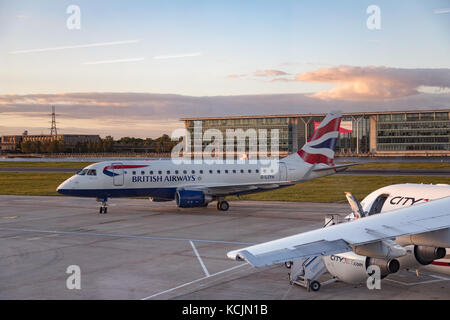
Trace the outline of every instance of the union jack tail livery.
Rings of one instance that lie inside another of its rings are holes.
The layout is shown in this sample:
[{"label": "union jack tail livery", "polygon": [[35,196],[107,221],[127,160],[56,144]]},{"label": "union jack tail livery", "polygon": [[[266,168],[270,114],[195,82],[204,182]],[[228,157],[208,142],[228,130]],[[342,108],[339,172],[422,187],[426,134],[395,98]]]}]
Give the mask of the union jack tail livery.
[{"label": "union jack tail livery", "polygon": [[310,164],[317,164],[322,163],[330,166],[334,166],[334,157],[335,149],[339,133],[341,118],[341,111],[332,111],[324,119],[314,132],[312,136],[304,146],[297,152],[303,161]]}]

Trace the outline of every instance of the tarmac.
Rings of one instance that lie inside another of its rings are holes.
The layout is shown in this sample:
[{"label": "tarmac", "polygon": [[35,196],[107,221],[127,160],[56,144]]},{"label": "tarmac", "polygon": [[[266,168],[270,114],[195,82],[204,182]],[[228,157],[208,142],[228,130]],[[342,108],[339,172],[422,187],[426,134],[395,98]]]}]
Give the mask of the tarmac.
[{"label": "tarmac", "polygon": [[[321,227],[326,214],[348,214],[349,208],[347,203],[305,203],[232,201],[228,212],[219,212],[212,203],[208,208],[178,209],[174,202],[154,203],[144,199],[110,199],[108,214],[98,214],[98,204],[91,199],[59,197],[0,196],[0,299],[226,299],[327,299],[434,299],[439,300],[450,299],[450,277],[423,271],[418,274],[402,270],[382,281],[381,290],[369,290],[363,285],[356,286],[338,282],[324,286],[317,292],[307,292],[304,288],[288,283],[288,269],[280,265],[255,269],[246,263],[229,260],[225,255],[228,251]],[[70,266],[78,266],[80,273],[80,289],[73,289],[73,272]]]}]

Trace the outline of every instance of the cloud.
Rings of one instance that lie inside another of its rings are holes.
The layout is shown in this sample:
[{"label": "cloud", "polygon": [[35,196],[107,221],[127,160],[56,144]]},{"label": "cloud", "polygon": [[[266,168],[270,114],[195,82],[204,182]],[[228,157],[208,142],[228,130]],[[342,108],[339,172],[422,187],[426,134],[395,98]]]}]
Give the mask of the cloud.
[{"label": "cloud", "polygon": [[284,71],[271,69],[267,69],[265,70],[258,70],[252,73],[248,74],[232,74],[227,76],[227,78],[232,78],[236,79],[247,78],[251,79],[253,77],[268,77],[283,76],[290,75]]},{"label": "cloud", "polygon": [[434,10],[434,13],[437,14],[443,14],[450,13],[450,8],[446,8],[442,9],[438,9]]},{"label": "cloud", "polygon": [[319,99],[308,94],[279,94],[199,97],[170,94],[139,93],[129,92],[86,92],[84,93],[36,94],[20,95],[0,95],[0,134],[19,134],[25,130],[29,130],[30,134],[48,133],[51,109],[52,105],[56,106],[56,110],[59,132],[64,133],[97,133],[102,136],[111,135],[117,138],[124,136],[149,137],[157,137],[164,133],[170,134],[174,130],[185,126],[180,118],[220,116],[261,115],[311,113],[324,113],[337,109],[347,112],[369,112],[378,111],[450,109],[449,93],[428,94],[422,93],[394,99],[378,100],[371,99],[362,101],[348,100]]},{"label": "cloud", "polygon": [[307,82],[332,83],[338,86],[328,91],[321,91],[312,96],[323,99],[367,100],[391,99],[420,94],[421,87],[430,87],[446,89],[450,88],[450,69],[407,69],[369,66],[365,67],[341,66],[342,67],[325,68],[310,72],[300,73],[295,76],[296,81]]},{"label": "cloud", "polygon": [[280,76],[287,75],[289,74],[283,71],[270,69],[268,70],[258,70],[252,74],[255,76],[260,77],[265,77]]}]

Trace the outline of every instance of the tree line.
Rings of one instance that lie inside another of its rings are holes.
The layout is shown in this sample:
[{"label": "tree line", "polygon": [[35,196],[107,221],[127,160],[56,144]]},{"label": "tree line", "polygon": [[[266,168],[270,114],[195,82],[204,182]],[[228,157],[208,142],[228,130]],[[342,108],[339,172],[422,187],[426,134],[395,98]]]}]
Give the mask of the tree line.
[{"label": "tree line", "polygon": [[182,137],[175,141],[173,141],[166,133],[164,135],[155,139],[149,138],[144,139],[131,137],[123,137],[118,140],[114,140],[112,136],[108,136],[95,142],[79,142],[73,146],[67,146],[63,140],[41,141],[25,141],[16,146],[16,151],[23,153],[85,153],[130,152],[145,152],[166,153],[170,153],[173,147],[181,141],[182,141]]}]

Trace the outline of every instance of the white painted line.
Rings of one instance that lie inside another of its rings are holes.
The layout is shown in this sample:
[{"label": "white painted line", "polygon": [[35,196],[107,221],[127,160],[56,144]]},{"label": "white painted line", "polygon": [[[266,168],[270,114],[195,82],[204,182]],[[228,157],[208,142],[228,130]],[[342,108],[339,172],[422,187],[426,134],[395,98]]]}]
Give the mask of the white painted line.
[{"label": "white painted line", "polygon": [[210,275],[199,254],[193,242],[191,241],[189,241],[198,260],[203,269],[204,273],[205,273],[206,277],[209,277]]},{"label": "white painted line", "polygon": [[21,232],[42,233],[51,234],[68,235],[83,236],[106,237],[120,238],[137,239],[162,240],[181,241],[188,241],[210,243],[222,244],[245,245],[252,245],[255,243],[244,242],[230,241],[216,240],[198,239],[186,238],[164,237],[156,236],[134,235],[119,234],[99,233],[86,232],[64,231],[48,230],[32,229],[16,228],[0,227],[0,231],[12,231]]},{"label": "white painted line", "polygon": [[248,265],[248,263],[245,263],[238,265],[228,269],[218,272],[207,277],[205,277],[186,283],[170,289],[160,292],[144,298],[140,300],[148,300],[157,296],[174,291],[176,290],[187,286],[201,281],[218,275],[227,272],[231,271],[244,266]]},{"label": "white painted line", "polygon": [[96,47],[106,46],[119,45],[135,43],[139,42],[141,40],[126,40],[124,41],[104,42],[87,44],[68,46],[55,47],[47,48],[34,49],[22,50],[18,50],[9,52],[9,54],[19,54],[26,53],[43,52],[60,50],[73,49],[83,48]]},{"label": "white painted line", "polygon": [[144,57],[140,57],[141,58],[118,59],[114,60],[105,60],[101,61],[87,62],[81,64],[83,65],[92,65],[107,64],[120,63],[133,62],[144,61],[145,59]]},{"label": "white painted line", "polygon": [[435,275],[429,275],[432,277],[436,279],[437,280],[431,280],[415,282],[408,283],[396,280],[390,279],[386,279],[386,281],[388,281],[396,283],[407,286],[411,286],[425,284],[438,282],[445,281],[449,281],[450,279],[450,278],[443,277]]}]

